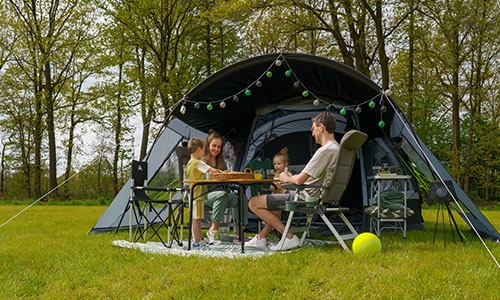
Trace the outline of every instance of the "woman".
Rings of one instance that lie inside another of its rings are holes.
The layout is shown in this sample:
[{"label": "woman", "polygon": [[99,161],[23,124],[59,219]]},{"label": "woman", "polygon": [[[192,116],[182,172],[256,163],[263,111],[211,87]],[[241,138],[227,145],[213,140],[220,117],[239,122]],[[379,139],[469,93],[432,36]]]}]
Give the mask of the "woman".
[{"label": "woman", "polygon": [[[207,232],[207,238],[209,239],[209,243],[215,243],[216,240],[220,240],[218,232],[219,227],[219,223],[223,220],[226,208],[228,207],[233,208],[238,208],[238,197],[234,193],[230,193],[220,186],[209,186],[208,189],[207,199],[205,201],[205,205],[212,207],[212,222],[211,226]],[[209,130],[208,135],[205,141],[205,153],[202,160],[210,166],[216,169],[223,170],[227,170],[223,157],[223,141],[220,135],[215,130]],[[247,216],[247,209],[245,206],[244,211],[244,219],[246,222]],[[237,234],[234,239],[238,239]]]}]

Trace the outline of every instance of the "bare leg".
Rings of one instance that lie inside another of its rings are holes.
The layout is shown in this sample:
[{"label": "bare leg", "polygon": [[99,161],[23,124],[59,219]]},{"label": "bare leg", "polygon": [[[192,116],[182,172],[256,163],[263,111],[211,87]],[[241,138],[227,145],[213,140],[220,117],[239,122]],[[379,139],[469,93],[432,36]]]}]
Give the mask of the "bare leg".
[{"label": "bare leg", "polygon": [[[277,229],[281,233],[283,233],[285,227],[280,218],[281,213],[280,211],[278,216],[275,211],[268,210],[267,206],[266,195],[260,195],[251,198],[249,202],[249,208],[260,218],[266,223],[262,231],[260,232],[264,235],[258,234],[260,238],[266,237],[273,228]],[[287,238],[291,239],[294,235],[288,232]]]},{"label": "bare leg", "polygon": [[201,220],[202,219],[193,219],[193,223],[192,227],[194,242],[199,243],[202,239]]},{"label": "bare leg", "polygon": [[219,222],[213,222],[210,228],[211,231],[218,231],[219,227]]}]

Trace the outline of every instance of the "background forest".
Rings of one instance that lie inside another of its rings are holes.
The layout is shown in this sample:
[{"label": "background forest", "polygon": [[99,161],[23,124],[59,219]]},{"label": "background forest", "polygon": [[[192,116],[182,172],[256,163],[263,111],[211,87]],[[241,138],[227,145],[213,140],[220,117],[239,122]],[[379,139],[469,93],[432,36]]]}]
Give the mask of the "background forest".
[{"label": "background forest", "polygon": [[500,29],[500,8],[495,0],[405,0],[393,1],[371,0],[288,0],[284,1],[252,0],[0,0],[0,199],[38,199],[47,194],[54,199],[112,199],[129,175],[130,159],[143,157],[173,105],[198,83],[221,68],[251,56],[279,52],[302,52],[330,58],[352,67],[371,78],[383,88],[392,90],[392,97],[402,108],[420,136],[474,201],[500,201]]}]

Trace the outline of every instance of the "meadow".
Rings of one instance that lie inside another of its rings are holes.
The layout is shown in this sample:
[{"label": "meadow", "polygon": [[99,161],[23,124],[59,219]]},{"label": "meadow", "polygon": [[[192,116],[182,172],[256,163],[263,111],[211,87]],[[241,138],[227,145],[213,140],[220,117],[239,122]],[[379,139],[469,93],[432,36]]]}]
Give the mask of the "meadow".
[{"label": "meadow", "polygon": [[[112,245],[112,241],[129,238],[127,232],[96,234],[88,234],[107,206],[56,206],[34,205],[7,224],[3,223],[24,208],[17,205],[0,205],[0,250],[0,299],[499,299],[500,268],[492,257],[500,261],[500,244],[487,240],[482,243],[460,219],[459,224],[466,237],[466,242],[452,242],[448,224],[444,233],[439,226],[439,233],[433,243],[436,209],[423,210],[426,231],[410,231],[405,240],[400,233],[386,232],[381,237],[383,252],[373,257],[366,257],[343,251],[339,244],[306,249],[256,258],[217,258],[150,254],[131,249],[123,249]],[[482,211],[496,228],[500,230],[500,209]],[[443,240],[443,233],[448,234],[446,247]]]}]

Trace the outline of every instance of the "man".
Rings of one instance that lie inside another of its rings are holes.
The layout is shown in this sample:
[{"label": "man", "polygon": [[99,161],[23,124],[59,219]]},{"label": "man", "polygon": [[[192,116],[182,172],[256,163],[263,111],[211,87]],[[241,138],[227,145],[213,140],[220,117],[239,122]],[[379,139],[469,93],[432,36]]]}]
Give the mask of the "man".
[{"label": "man", "polygon": [[[340,146],[333,136],[336,128],[336,122],[334,116],[329,112],[325,111],[320,113],[312,119],[312,125],[311,130],[316,142],[321,146],[314,154],[301,173],[291,176],[286,172],[282,172],[279,176],[281,183],[291,183],[297,185],[321,185],[326,177],[338,156]],[[267,237],[273,228],[283,233],[285,227],[281,220],[281,213],[285,206],[285,202],[293,199],[294,192],[289,193],[260,195],[252,197],[249,201],[249,209],[265,222],[264,228],[251,240],[244,245],[250,247],[267,248]],[[271,250],[275,251],[286,250],[298,247],[300,242],[297,236],[289,232],[286,239],[274,246],[271,246]],[[319,189],[305,189],[306,193],[314,197],[319,197]]]}]

